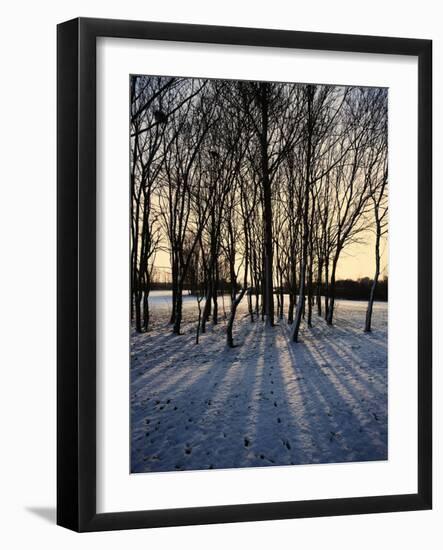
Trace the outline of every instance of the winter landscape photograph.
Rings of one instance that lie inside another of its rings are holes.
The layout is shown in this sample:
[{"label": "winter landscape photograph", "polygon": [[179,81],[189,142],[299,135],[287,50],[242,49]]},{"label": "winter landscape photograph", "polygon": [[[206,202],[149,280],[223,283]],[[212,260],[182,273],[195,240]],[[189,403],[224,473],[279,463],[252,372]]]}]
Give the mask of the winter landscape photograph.
[{"label": "winter landscape photograph", "polygon": [[388,460],[388,89],[303,83],[258,82],[165,76],[131,75],[129,83],[130,251],[130,401],[130,473],[184,471]]}]

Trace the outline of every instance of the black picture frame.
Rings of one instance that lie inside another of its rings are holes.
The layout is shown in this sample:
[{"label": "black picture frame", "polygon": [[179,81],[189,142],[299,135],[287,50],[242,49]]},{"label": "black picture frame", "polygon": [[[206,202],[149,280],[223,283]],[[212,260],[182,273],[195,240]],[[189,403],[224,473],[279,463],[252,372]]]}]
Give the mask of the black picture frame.
[{"label": "black picture frame", "polygon": [[[76,532],[311,517],[430,509],[432,505],[432,223],[431,215],[432,183],[431,121],[432,109],[432,42],[428,40],[240,28],[149,22],[80,18],[58,24],[57,41],[58,52],[57,147],[58,214],[57,269],[57,365],[57,523]],[[235,505],[109,513],[96,512],[96,184],[96,41],[97,37],[107,37],[273,47],[332,51],[406,55],[418,57],[418,354],[417,361],[418,383],[418,490],[416,494]]]}]

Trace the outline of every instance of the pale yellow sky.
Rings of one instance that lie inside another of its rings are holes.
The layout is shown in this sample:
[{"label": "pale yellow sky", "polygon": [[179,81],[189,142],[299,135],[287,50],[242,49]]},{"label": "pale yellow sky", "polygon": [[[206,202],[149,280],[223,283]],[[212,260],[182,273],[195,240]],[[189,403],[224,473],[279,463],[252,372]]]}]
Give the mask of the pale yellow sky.
[{"label": "pale yellow sky", "polygon": [[[348,278],[354,280],[365,277],[373,278],[375,271],[375,236],[371,233],[367,232],[364,236],[367,243],[351,245],[343,251],[338,264],[338,278],[343,279]],[[388,274],[388,242],[387,238],[383,238],[380,246],[381,254],[381,277]]]},{"label": "pale yellow sky", "polygon": [[[354,280],[365,277],[373,278],[375,270],[375,239],[373,233],[368,231],[360,236],[366,242],[363,244],[353,244],[348,246],[341,254],[337,271],[337,279],[352,279]],[[388,274],[388,239],[383,237],[381,245],[381,277]],[[155,261],[155,266],[170,269],[170,263],[169,254],[164,251],[158,251]]]}]

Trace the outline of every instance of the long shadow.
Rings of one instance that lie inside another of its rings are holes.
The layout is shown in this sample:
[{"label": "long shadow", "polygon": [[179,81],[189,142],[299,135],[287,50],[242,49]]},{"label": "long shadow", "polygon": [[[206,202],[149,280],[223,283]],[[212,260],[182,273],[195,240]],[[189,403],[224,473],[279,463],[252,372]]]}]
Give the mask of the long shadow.
[{"label": "long shadow", "polygon": [[[387,437],[386,416],[379,410],[376,415],[366,407],[373,400],[386,404],[385,392],[386,382],[382,372],[360,368],[363,361],[358,352],[359,346],[368,335],[357,334],[353,323],[346,324],[343,328],[320,326],[317,331],[303,330],[304,344],[295,345],[289,342],[283,328],[266,329],[259,321],[251,325],[246,317],[238,319],[236,338],[240,346],[232,350],[223,348],[213,339],[203,340],[194,372],[190,368],[190,342],[189,334],[177,338],[177,348],[166,352],[169,364],[184,362],[180,368],[151,365],[149,360],[130,371],[139,374],[131,389],[131,396],[138,396],[143,391],[149,402],[132,408],[132,470],[137,472],[206,469],[315,463],[344,462],[352,460],[378,460],[386,458]],[[174,337],[166,333],[141,349],[157,361],[156,348]],[[177,412],[164,421],[159,411],[167,411],[174,406]],[[215,353],[223,354],[223,363],[214,367],[212,363]],[[345,335],[349,345],[345,348],[336,342]],[[383,358],[387,348],[380,342],[378,354]],[[180,388],[191,372],[192,382]],[[163,460],[162,454],[169,456],[169,464]],[[179,432],[172,430],[178,425],[182,426]],[[165,422],[172,423],[165,428],[161,424]],[[170,438],[168,429],[176,435]]]},{"label": "long shadow", "polygon": [[[136,361],[131,359],[131,385],[133,394],[154,382],[156,386],[162,386],[163,379],[166,379],[170,385],[178,383],[180,378],[186,377],[186,364],[192,357],[201,356],[213,357],[217,349],[217,344],[215,341],[212,346],[205,341],[204,334],[198,346],[194,344],[194,337],[187,335],[176,336],[168,334],[160,336],[156,338],[149,353],[145,351],[144,358],[142,354],[144,350],[134,350],[134,353],[140,358]],[[167,387],[162,387],[163,391]],[[165,351],[161,350],[165,347]],[[167,367],[164,363],[168,363]],[[164,361],[161,360],[165,357]]]},{"label": "long shadow", "polygon": [[[354,354],[344,355],[341,349],[339,351],[336,345],[330,344],[327,350],[330,360],[330,367],[337,370],[339,372],[337,364],[341,363],[340,368],[344,371],[345,377],[351,378],[352,377],[356,385],[361,387],[361,389],[376,393],[382,393],[386,391],[387,387],[386,368],[387,362],[387,358],[374,360],[372,363],[360,358]],[[379,365],[383,365],[382,369]]]},{"label": "long shadow", "polygon": [[[367,343],[367,340],[369,340],[372,346],[378,348],[383,352],[387,352],[387,338],[377,334],[375,332],[365,333],[363,331],[359,326],[360,330],[361,331],[357,331],[355,325],[349,322],[348,327],[344,326],[339,326],[336,324],[329,328],[325,323],[326,330],[333,331],[335,332],[336,337],[345,337],[361,344],[363,342]],[[343,323],[340,320],[339,323]],[[365,340],[361,340],[362,337]]]},{"label": "long shadow", "polygon": [[[248,394],[239,395],[241,388],[252,386],[244,383],[244,378],[255,379],[255,370],[250,366],[246,370],[241,363],[242,357],[247,355],[247,346],[242,346],[232,350],[224,349],[225,363],[214,368],[209,362],[203,371],[174,398],[168,406],[174,405],[177,409],[176,417],[182,428],[178,440],[174,441],[167,437],[167,432],[156,438],[156,434],[151,432],[141,451],[132,455],[132,471],[166,471],[171,469],[171,465],[164,467],[161,458],[163,451],[170,455],[176,453],[176,463],[172,468],[179,469],[198,469],[212,467],[235,467],[237,460],[230,457],[226,460],[211,451],[218,446],[222,452],[230,444],[229,427],[231,423],[230,415],[226,413],[226,403],[240,399],[243,404],[250,399]],[[132,429],[133,448],[137,443],[137,430]],[[198,386],[197,402],[190,401],[195,391]],[[155,406],[152,411],[153,421],[158,422],[156,414]],[[142,455],[154,457],[154,460],[143,461]],[[234,404],[231,410],[232,415],[239,414]],[[217,395],[218,389],[222,389],[222,398]],[[241,443],[236,448],[242,450]],[[230,450],[232,456],[232,446]]]},{"label": "long shadow", "polygon": [[260,347],[259,352],[256,356],[256,360],[259,365],[259,374],[254,381],[254,388],[250,395],[247,413],[244,418],[242,433],[244,437],[244,445],[247,450],[246,460],[242,462],[241,466],[256,467],[290,464],[290,460],[286,456],[282,458],[282,454],[287,453],[286,446],[283,450],[284,440],[280,435],[284,420],[287,416],[284,410],[284,404],[280,398],[280,388],[278,383],[279,357],[276,335],[278,327],[270,328],[258,322],[258,327]]},{"label": "long shadow", "polygon": [[359,320],[350,320],[346,315],[346,311],[337,312],[335,321],[333,327],[328,327],[322,318],[321,321],[324,328],[335,330],[336,335],[354,339],[364,338],[364,341],[370,340],[373,347],[379,347],[386,352],[387,348],[387,340],[385,332],[387,328],[387,323],[386,310],[381,309],[374,309],[373,316],[373,331],[369,333],[364,333],[363,330],[365,318],[365,310],[361,312]]},{"label": "long shadow", "polygon": [[[345,382],[343,382],[343,373],[335,373],[332,377],[328,367],[323,366],[325,362],[319,363],[319,356],[308,347],[314,344],[308,341],[304,344],[288,344],[294,347],[295,362],[304,373],[301,397],[310,413],[316,420],[317,430],[312,432],[322,436],[322,441],[316,441],[317,445],[322,449],[318,457],[318,462],[340,462],[352,460],[370,460],[386,458],[386,440],[370,434],[364,429],[370,422],[375,420],[362,404],[360,395]],[[328,435],[329,442],[324,441],[324,434]],[[311,377],[310,369],[315,369]]]},{"label": "long shadow", "polygon": [[[306,333],[308,341],[318,347],[322,345],[326,345],[335,350],[337,356],[342,360],[341,353],[343,349],[349,358],[349,364],[356,365],[363,365],[371,368],[371,377],[378,379],[380,383],[385,384],[385,381],[376,370],[378,368],[377,361],[385,367],[387,363],[387,337],[377,337],[380,343],[375,343],[374,333],[364,333],[361,328],[361,323],[352,322],[346,319],[339,318],[338,322],[340,325],[329,326],[322,320],[313,328]],[[367,348],[369,346],[375,350],[378,359],[370,364],[360,354],[358,350]],[[346,338],[346,346],[341,345]],[[311,337],[317,334],[317,338]]]},{"label": "long shadow", "polygon": [[[333,327],[324,326],[324,338],[327,343],[337,351],[339,348],[339,343],[341,338],[345,339],[349,342],[346,348],[346,353],[354,358],[356,362],[360,363],[369,364],[361,355],[361,351],[369,346],[374,351],[374,355],[378,357],[378,359],[385,367],[387,363],[387,337],[374,336],[374,333],[364,333],[359,325],[357,330],[354,324],[345,322],[345,327],[339,327],[334,325]],[[377,365],[377,360],[372,362],[370,366],[373,371]],[[338,322],[342,323],[342,319]]]},{"label": "long shadow", "polygon": [[[246,323],[246,334],[238,334],[239,346],[234,349],[227,349],[223,352],[235,360],[230,369],[218,385],[214,397],[214,402],[218,403],[222,412],[219,424],[221,429],[215,431],[219,434],[214,441],[209,440],[210,447],[209,456],[211,460],[210,468],[232,468],[249,466],[250,445],[247,433],[248,419],[254,401],[255,387],[261,375],[260,354],[250,354],[251,349],[255,348],[260,342],[256,335],[262,330],[259,323],[252,324]],[[234,363],[236,372],[231,373]],[[213,422],[208,418],[208,423]],[[206,441],[202,442],[206,445]]]},{"label": "long shadow", "polygon": [[[194,385],[201,384],[201,380],[209,375],[211,379],[218,374],[210,371],[210,364],[205,365],[199,365],[192,374],[194,376],[193,383],[181,390],[179,382],[189,374],[189,370],[184,368],[183,374],[164,387],[145,385],[145,398],[139,406],[132,405],[131,412],[131,436],[132,442],[131,446],[132,464],[131,471],[149,471],[148,466],[141,468],[138,464],[146,455],[159,456],[160,452],[170,442],[167,438],[162,442],[162,433],[164,420],[162,413],[163,409],[167,413],[172,413],[176,420],[184,424],[186,420],[181,419],[182,414],[192,419],[195,414],[192,400],[190,396]],[[142,438],[144,438],[142,447],[137,454],[136,449],[140,447],[137,443]],[[205,384],[210,385],[212,380],[208,379]],[[184,433],[189,428],[183,428]]]},{"label": "long shadow", "polygon": [[[218,347],[217,342],[212,341],[212,348],[209,338],[209,345],[205,337],[207,334],[200,334],[200,345],[195,345],[195,326],[187,319],[183,322],[185,333],[178,336],[172,335],[170,329],[160,334],[152,334],[148,333],[140,335],[136,334],[133,340],[131,340],[131,372],[134,376],[133,380],[139,379],[137,385],[141,387],[147,384],[153,378],[158,384],[161,376],[170,377],[171,371],[163,369],[162,360],[172,365],[179,367],[187,353],[191,351],[191,355],[200,354],[213,355],[214,349]],[[208,326],[208,332],[212,333],[212,327]],[[221,323],[216,327],[220,332]],[[133,386],[136,391],[137,388],[135,382]],[[158,370],[164,371],[159,375]]]},{"label": "long shadow", "polygon": [[[349,375],[353,374],[356,384],[361,384],[369,390],[374,391],[378,383],[379,391],[385,390],[386,386],[386,378],[379,372],[375,371],[376,364],[371,364],[352,349],[346,348],[334,341],[333,337],[329,337],[323,338],[320,342],[315,339],[309,340],[309,345],[318,355],[320,364],[328,364],[329,367],[335,367],[338,372],[337,365],[338,363],[342,369],[346,369],[346,374]],[[377,360],[382,361],[386,366],[387,360],[386,352],[384,352],[382,357]],[[374,378],[375,384],[370,383],[369,378]],[[370,368],[370,373],[366,370]]]},{"label": "long shadow", "polygon": [[258,459],[254,465],[259,466],[281,466],[301,463],[300,454],[298,450],[302,443],[306,430],[310,431],[308,424],[302,424],[303,410],[297,415],[293,410],[294,398],[297,394],[298,386],[298,376],[293,373],[291,361],[288,365],[283,359],[283,355],[289,353],[278,326],[270,330],[266,336],[266,346],[270,345],[276,350],[274,360],[265,369],[261,388],[262,398],[259,402],[259,408],[256,421],[256,449]]},{"label": "long shadow", "polygon": [[309,352],[305,344],[290,344],[294,359],[294,363],[300,376],[300,391],[298,397],[305,411],[305,418],[309,418],[309,432],[313,450],[310,456],[310,460],[306,459],[304,447],[299,448],[300,457],[298,463],[305,463],[338,462],[347,451],[342,440],[336,437],[340,430],[339,420],[333,412],[339,402],[339,394],[333,392],[328,381],[322,376],[317,357]]}]

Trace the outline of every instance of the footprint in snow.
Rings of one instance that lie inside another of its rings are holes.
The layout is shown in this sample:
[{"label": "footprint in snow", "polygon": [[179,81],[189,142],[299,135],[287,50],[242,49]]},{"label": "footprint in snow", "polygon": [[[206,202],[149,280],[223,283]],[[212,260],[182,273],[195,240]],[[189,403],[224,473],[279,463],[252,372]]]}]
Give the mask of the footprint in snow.
[{"label": "footprint in snow", "polygon": [[270,458],[265,456],[264,454],[261,454],[259,455],[260,459],[270,461],[268,462],[275,463],[275,461],[274,460]]},{"label": "footprint in snow", "polygon": [[336,432],[331,431],[330,434],[331,434],[329,440],[331,442],[336,438],[340,438],[340,434]]}]

